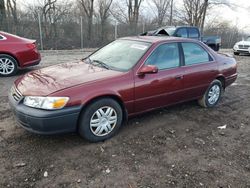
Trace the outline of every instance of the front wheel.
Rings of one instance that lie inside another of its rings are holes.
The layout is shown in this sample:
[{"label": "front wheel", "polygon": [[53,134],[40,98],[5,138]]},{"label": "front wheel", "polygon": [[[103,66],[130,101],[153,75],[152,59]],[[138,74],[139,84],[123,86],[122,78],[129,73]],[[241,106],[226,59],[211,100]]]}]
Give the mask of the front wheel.
[{"label": "front wheel", "polygon": [[8,55],[2,54],[0,54],[0,76],[11,76],[15,75],[18,69],[17,61],[12,57]]},{"label": "front wheel", "polygon": [[114,136],[117,131],[118,131],[122,124],[123,115],[121,107],[118,102],[112,99],[108,98],[104,98],[96,101],[95,101],[86,107],[82,113],[80,119],[79,124],[79,128],[78,130],[80,135],[87,140],[91,142],[97,142],[105,140],[110,138]]},{"label": "front wheel", "polygon": [[222,87],[222,83],[218,80],[214,80],[209,87],[203,96],[199,101],[198,99],[199,104],[203,107],[214,107],[218,102],[221,96],[223,90]]},{"label": "front wheel", "polygon": [[241,54],[238,52],[234,52],[234,55],[238,55],[237,56]]}]

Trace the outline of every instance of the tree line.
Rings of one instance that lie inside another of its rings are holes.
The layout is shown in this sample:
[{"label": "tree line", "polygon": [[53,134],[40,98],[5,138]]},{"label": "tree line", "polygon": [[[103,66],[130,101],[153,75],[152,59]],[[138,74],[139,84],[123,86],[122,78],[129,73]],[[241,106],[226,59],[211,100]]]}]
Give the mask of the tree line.
[{"label": "tree line", "polygon": [[71,49],[83,47],[98,47],[111,41],[117,37],[121,37],[131,35],[136,35],[145,31],[168,25],[189,25],[199,27],[204,34],[208,34],[221,35],[223,40],[223,47],[231,47],[236,40],[241,36],[241,32],[235,27],[226,22],[215,21],[208,23],[206,19],[208,14],[212,12],[214,6],[231,6],[227,0],[134,0],[70,0],[66,1],[60,0],[40,0],[27,2],[18,0],[0,0],[0,30],[26,37],[36,39],[40,46],[39,23],[40,23],[42,37],[43,39],[44,49]]}]

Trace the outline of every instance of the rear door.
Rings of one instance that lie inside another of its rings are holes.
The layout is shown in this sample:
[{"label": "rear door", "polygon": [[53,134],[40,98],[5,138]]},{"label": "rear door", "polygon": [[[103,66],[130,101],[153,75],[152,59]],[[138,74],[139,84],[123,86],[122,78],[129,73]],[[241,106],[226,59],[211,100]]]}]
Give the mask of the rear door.
[{"label": "rear door", "polygon": [[190,42],[184,42],[186,43],[182,43],[183,54],[184,58],[184,67],[183,65],[184,71],[184,86],[185,92],[186,90],[185,97],[188,99],[197,98],[203,95],[210,84],[215,78],[218,73],[218,67],[212,56],[207,52],[205,48],[200,45],[201,44]]},{"label": "rear door", "polygon": [[174,103],[181,100],[182,95],[181,94],[181,90],[183,86],[183,80],[182,82],[183,75],[183,71],[181,66],[180,68],[180,44],[176,43],[166,43],[158,46],[149,56],[145,62],[146,65],[153,65],[157,66],[159,70],[158,73],[152,74],[148,74],[141,76],[135,75],[135,113],[145,111],[156,108],[168,105]]}]

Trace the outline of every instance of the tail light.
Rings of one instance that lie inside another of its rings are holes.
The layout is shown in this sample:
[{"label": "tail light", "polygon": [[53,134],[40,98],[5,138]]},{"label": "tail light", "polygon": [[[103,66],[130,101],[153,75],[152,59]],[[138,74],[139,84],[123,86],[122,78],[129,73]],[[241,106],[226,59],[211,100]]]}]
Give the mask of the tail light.
[{"label": "tail light", "polygon": [[36,47],[36,43],[35,42],[33,43],[26,44],[26,46],[30,49],[35,49]]}]

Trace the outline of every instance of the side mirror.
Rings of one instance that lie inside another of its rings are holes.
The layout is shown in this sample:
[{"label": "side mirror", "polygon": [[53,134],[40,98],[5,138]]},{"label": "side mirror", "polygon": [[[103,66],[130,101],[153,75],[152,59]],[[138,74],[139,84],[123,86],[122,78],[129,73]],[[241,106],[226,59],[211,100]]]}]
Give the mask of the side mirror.
[{"label": "side mirror", "polygon": [[145,65],[138,71],[138,75],[153,74],[154,74],[158,72],[158,68],[156,66],[152,65]]}]

